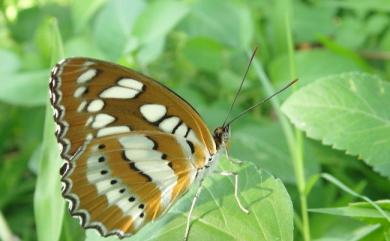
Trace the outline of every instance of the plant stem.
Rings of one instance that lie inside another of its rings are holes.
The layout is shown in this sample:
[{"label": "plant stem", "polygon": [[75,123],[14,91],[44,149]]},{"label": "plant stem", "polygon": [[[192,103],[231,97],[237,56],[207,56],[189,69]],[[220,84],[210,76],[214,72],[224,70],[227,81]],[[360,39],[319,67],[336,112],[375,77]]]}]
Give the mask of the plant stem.
[{"label": "plant stem", "polygon": [[[304,241],[310,241],[310,228],[308,211],[307,202],[306,189],[306,185],[304,169],[304,151],[303,136],[301,131],[295,128],[294,127],[295,136],[294,147],[290,149],[293,159],[293,163],[295,176],[298,189],[301,209],[302,223],[302,233]],[[287,40],[290,74],[290,78],[293,79],[297,78],[297,69],[295,64],[294,53],[294,48],[290,24],[289,12],[286,12],[285,17],[285,24]]]}]

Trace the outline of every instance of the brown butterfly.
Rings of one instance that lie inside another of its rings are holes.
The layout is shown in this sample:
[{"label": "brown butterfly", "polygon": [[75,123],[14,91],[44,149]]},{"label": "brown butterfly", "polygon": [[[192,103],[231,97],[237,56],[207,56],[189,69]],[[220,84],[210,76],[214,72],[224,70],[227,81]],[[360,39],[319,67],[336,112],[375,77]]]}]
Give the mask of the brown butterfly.
[{"label": "brown butterfly", "polygon": [[[144,225],[165,213],[177,199],[187,192],[196,179],[201,181],[192,203],[184,238],[188,238],[191,214],[201,190],[203,178],[211,172],[218,161],[219,154],[224,151],[230,135],[229,126],[237,117],[219,127],[211,134],[197,111],[181,97],[160,83],[131,69],[104,61],[88,58],[69,58],[61,61],[53,69],[51,74],[50,89],[51,103],[54,109],[54,118],[57,125],[56,136],[61,148],[61,157],[66,161],[61,170],[63,189],[63,196],[69,201],[71,214],[80,218],[82,227],[95,229],[103,236],[116,235],[121,238],[133,235]],[[231,172],[222,172],[223,175],[236,176],[235,194],[237,192],[238,175]],[[236,194],[236,200],[243,211],[248,212],[241,204]],[[282,91],[295,82],[294,81],[275,94]],[[254,107],[268,99],[258,103]]]}]

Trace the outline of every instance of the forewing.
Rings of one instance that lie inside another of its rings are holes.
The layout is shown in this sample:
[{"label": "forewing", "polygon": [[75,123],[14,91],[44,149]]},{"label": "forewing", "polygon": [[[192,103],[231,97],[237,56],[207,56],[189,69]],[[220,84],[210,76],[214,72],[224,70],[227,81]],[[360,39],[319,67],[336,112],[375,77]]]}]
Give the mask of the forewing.
[{"label": "forewing", "polygon": [[[92,139],[120,133],[128,133],[132,131],[157,130],[194,140],[205,146],[209,153],[214,154],[216,149],[213,139],[205,124],[197,112],[185,101],[173,92],[161,84],[135,71],[112,63],[86,58],[70,58],[62,61],[53,69],[50,82],[51,100],[54,110],[55,119],[58,126],[56,133],[58,141],[62,147],[61,156],[66,159],[70,159],[82,145]],[[199,168],[205,163],[198,163]]]}]

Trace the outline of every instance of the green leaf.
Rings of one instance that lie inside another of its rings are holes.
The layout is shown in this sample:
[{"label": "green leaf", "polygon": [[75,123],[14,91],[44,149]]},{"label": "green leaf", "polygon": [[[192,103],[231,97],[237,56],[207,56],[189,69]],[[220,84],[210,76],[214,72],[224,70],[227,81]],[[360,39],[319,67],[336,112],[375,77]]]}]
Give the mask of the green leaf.
[{"label": "green leaf", "polygon": [[44,139],[42,147],[41,159],[39,167],[39,170],[34,197],[34,203],[35,219],[37,227],[38,240],[43,241],[54,241],[58,240],[61,232],[64,209],[65,202],[60,193],[61,185],[59,171],[62,162],[59,157],[58,146],[54,135],[55,131],[52,115],[52,111],[51,106],[47,105],[46,117],[45,122]]},{"label": "green leaf", "polygon": [[322,1],[321,4],[328,7],[334,7],[341,8],[349,10],[364,11],[368,12],[371,11],[390,11],[390,3],[386,0],[359,0],[359,2],[358,2],[354,0],[346,0],[342,1],[336,0],[325,0],[327,1]]},{"label": "green leaf", "polygon": [[86,56],[90,57],[103,59],[104,55],[96,45],[90,43],[94,40],[89,37],[75,37],[77,38],[73,38],[66,42],[65,46],[65,55],[68,56]]},{"label": "green leaf", "polygon": [[201,70],[207,70],[205,71],[215,72],[222,68],[223,62],[223,55],[222,53],[223,49],[221,45],[217,42],[212,39],[199,37],[197,38],[191,38],[187,43],[183,50],[184,56],[197,68]]},{"label": "green leaf", "polygon": [[144,66],[156,60],[162,53],[165,46],[167,36],[178,23],[187,15],[189,8],[187,4],[177,1],[172,1],[157,1],[147,6],[147,7],[136,20],[132,34],[139,45],[139,50],[137,54],[137,59],[140,64]]},{"label": "green leaf", "polygon": [[299,43],[302,42],[312,42],[317,40],[318,36],[323,35],[330,35],[334,32],[337,25],[337,21],[333,21],[335,17],[337,9],[323,6],[320,4],[309,4],[302,2],[294,2],[294,18],[292,18],[292,25],[294,32],[295,41]]},{"label": "green leaf", "polygon": [[[329,228],[325,234],[321,235],[321,237],[312,241],[354,241],[365,240],[373,234],[378,231],[382,231],[380,225],[363,225],[356,224],[352,222],[348,219],[338,219],[337,224],[333,227]],[[369,241],[375,240],[376,241],[384,241],[383,236],[379,239],[367,239]],[[344,225],[340,225],[341,222]]]},{"label": "green leaf", "polygon": [[132,31],[134,23],[143,8],[145,4],[143,0],[134,0],[130,1],[122,0],[118,0],[114,1],[108,1],[104,6],[97,16],[94,25],[94,32],[95,40],[98,46],[105,53],[109,59],[114,60],[118,59],[126,50],[126,46],[130,38],[130,34]]},{"label": "green leaf", "polygon": [[140,44],[147,43],[152,41],[166,36],[179,22],[188,12],[189,8],[185,3],[178,1],[156,1],[150,4],[142,13],[138,18],[134,26],[133,35],[139,38]]},{"label": "green leaf", "polygon": [[367,30],[364,28],[362,28],[363,23],[364,24],[363,20],[359,19],[355,17],[351,17],[345,16],[343,20],[338,28],[338,30],[335,36],[335,41],[340,44],[349,48],[350,49],[357,49],[363,45],[365,41],[368,36]]},{"label": "green leaf", "polygon": [[81,1],[73,1],[73,4],[71,5],[72,13],[72,17],[73,21],[72,22],[75,27],[75,32],[79,32],[83,30],[87,27],[88,23],[92,17],[97,11],[106,1],[107,0],[85,0]]},{"label": "green leaf", "polygon": [[381,13],[370,16],[370,17],[366,23],[366,28],[368,33],[371,34],[381,34],[383,30],[387,27],[389,22],[388,17],[384,14],[379,14]]},{"label": "green leaf", "polygon": [[[63,220],[65,202],[61,195],[61,185],[59,171],[62,161],[59,155],[57,142],[54,134],[55,132],[55,127],[52,115],[52,109],[49,100],[47,87],[42,88],[46,93],[46,106],[45,123],[43,136],[42,149],[34,197],[34,209],[38,240],[41,241],[56,241],[60,238]],[[62,41],[57,21],[54,18],[51,24],[51,30],[54,34],[52,40],[52,63],[62,57],[63,52]],[[48,84],[46,81],[46,87]]]},{"label": "green leaf", "polygon": [[[283,184],[280,180],[266,174],[258,172],[255,166],[247,164],[243,167],[239,173],[240,177],[240,191],[239,196],[244,205],[249,208],[251,214],[246,214],[241,211],[238,206],[233,195],[233,189],[232,178],[215,175],[209,176],[205,182],[205,187],[202,192],[193,213],[191,226],[189,240],[221,240],[225,241],[230,240],[293,240],[293,215],[292,204],[288,194]],[[157,240],[161,241],[170,240],[182,240],[183,238],[189,206],[195,190],[193,189],[190,193],[186,195],[176,203],[172,209],[161,219],[142,228],[134,237],[126,240]],[[99,237],[94,232],[87,232],[87,241],[107,240]]]},{"label": "green leaf", "polygon": [[15,72],[19,69],[20,65],[20,60],[18,56],[13,52],[9,50],[5,49],[0,49],[0,75],[4,73],[11,73]]},{"label": "green leaf", "polygon": [[[316,79],[325,76],[333,74],[337,74],[345,72],[354,71],[360,70],[360,68],[353,60],[338,54],[327,49],[313,49],[315,50],[297,52],[295,55],[295,61],[297,68],[297,74],[299,77],[299,81],[300,85],[304,85],[314,81]],[[276,58],[270,63],[269,70],[271,79],[280,81],[281,82],[286,80],[290,78],[288,71],[280,71],[286,68],[289,64],[289,60],[287,55],[281,55],[280,57]]]},{"label": "green leaf", "polygon": [[390,84],[381,80],[377,77],[366,74],[358,73],[347,73],[328,77],[320,79],[304,87],[292,95],[282,106],[283,111],[298,128],[306,132],[309,137],[320,140],[327,145],[332,145],[335,149],[345,150],[348,154],[357,155],[361,158],[376,171],[385,176],[390,177],[390,148],[388,148],[390,141],[390,109],[388,108],[390,104]]},{"label": "green leaf", "polygon": [[0,73],[0,77],[2,85],[0,89],[0,100],[11,104],[25,106],[38,106],[46,104],[48,88],[47,89],[50,70],[39,70],[37,71],[32,71],[21,73],[8,74],[4,74]]},{"label": "green leaf", "polygon": [[[278,124],[266,124],[260,125],[253,123],[240,128],[233,129],[231,144],[231,151],[228,152],[233,156],[238,158],[242,161],[255,163],[260,168],[265,170],[275,176],[290,184],[295,184],[296,180],[293,173],[294,173],[293,165],[284,134],[280,125]],[[305,154],[305,172],[306,178],[319,172],[318,160],[322,157],[312,153]]]},{"label": "green leaf", "polygon": [[[350,203],[347,207],[327,208],[321,208],[309,209],[309,211],[319,213],[329,214],[341,216],[351,217],[359,219],[369,223],[378,223],[389,224],[387,218],[370,204],[365,202],[361,202],[357,203]],[[385,213],[390,217],[390,200],[381,200],[375,202],[383,211]]]},{"label": "green leaf", "polygon": [[248,8],[244,5],[235,4],[230,1],[201,0],[196,2],[191,11],[191,12],[184,22],[182,26],[189,35],[195,37],[210,37],[221,43],[223,43],[236,48],[245,49],[249,47],[253,38],[254,30],[253,21],[251,21],[251,14]]},{"label": "green leaf", "polygon": [[137,53],[137,61],[141,66],[145,66],[157,59],[163,52],[165,46],[166,40],[165,35],[164,37],[158,38],[153,41],[145,43],[144,44]]},{"label": "green leaf", "polygon": [[85,233],[83,229],[80,225],[79,221],[77,218],[73,218],[68,211],[69,210],[66,210],[66,214],[64,216],[63,226],[60,241],[84,241],[85,239]]},{"label": "green leaf", "polygon": [[37,28],[41,21],[44,15],[42,9],[38,7],[34,6],[34,7],[24,9],[19,11],[18,14],[16,21],[11,24],[10,27],[12,37],[17,41],[20,42],[28,41],[34,34],[36,28]]},{"label": "green leaf", "polygon": [[[45,64],[46,63],[50,63],[52,51],[54,51],[48,46],[51,46],[53,38],[53,35],[56,35],[53,32],[52,25],[54,17],[47,17],[42,20],[40,24],[36,30],[34,40],[35,44],[39,50],[39,54],[42,59],[44,59]],[[47,77],[46,80],[47,82]]]}]

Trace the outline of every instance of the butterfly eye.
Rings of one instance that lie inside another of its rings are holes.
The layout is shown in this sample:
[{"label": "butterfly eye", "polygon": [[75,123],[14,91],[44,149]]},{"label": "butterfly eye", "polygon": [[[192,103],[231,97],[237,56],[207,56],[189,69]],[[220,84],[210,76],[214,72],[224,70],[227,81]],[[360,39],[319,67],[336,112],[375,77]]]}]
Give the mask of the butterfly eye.
[{"label": "butterfly eye", "polygon": [[231,132],[230,131],[230,126],[228,125],[224,127],[223,126],[223,131],[222,136],[223,142],[226,143],[229,141]]}]

